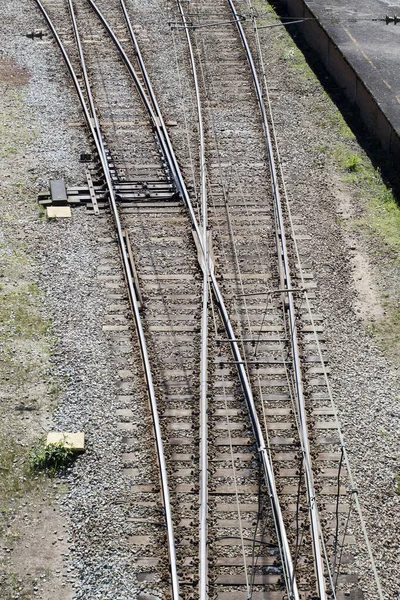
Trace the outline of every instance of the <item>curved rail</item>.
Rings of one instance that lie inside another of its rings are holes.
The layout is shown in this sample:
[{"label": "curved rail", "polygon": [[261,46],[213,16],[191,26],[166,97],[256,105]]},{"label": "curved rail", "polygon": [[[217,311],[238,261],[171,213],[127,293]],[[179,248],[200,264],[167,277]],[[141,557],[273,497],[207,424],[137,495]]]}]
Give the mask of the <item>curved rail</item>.
[{"label": "curved rail", "polygon": [[69,4],[84,75],[85,85],[89,100],[91,111],[89,112],[82,90],[67,52],[50,18],[40,0],[35,0],[45,19],[62,53],[80,100],[87,123],[96,146],[106,181],[112,212],[114,217],[125,270],[127,278],[129,293],[131,299],[140,346],[151,407],[159,464],[163,501],[165,512],[171,573],[172,600],[179,600],[179,585],[177,572],[175,544],[167,472],[161,430],[159,420],[157,403],[145,337],[139,311],[139,307],[136,295],[123,235],[115,194],[106,157],[104,145],[99,123],[97,118],[88,78],[73,7],[72,0],[69,0]]},{"label": "curved rail", "polygon": [[[207,414],[208,406],[207,393],[208,347],[208,297],[209,293],[207,259],[203,264],[203,304],[201,330],[202,334],[200,372],[200,549],[199,553],[200,561],[200,590],[207,588],[208,578],[207,539],[208,497],[208,418]],[[200,155],[201,201],[203,221],[203,241],[206,257],[208,254],[207,229],[207,207],[206,174],[204,133],[201,125],[200,142]],[[153,106],[158,114],[161,114],[143,59],[126,7],[125,0],[120,0],[122,9],[132,42],[135,48],[136,53]],[[201,114],[200,98],[197,97],[198,110]],[[206,598],[200,592],[200,598]]]},{"label": "curved rail", "polygon": [[280,250],[282,250],[284,275],[286,282],[288,302],[288,311],[291,334],[298,414],[300,426],[299,431],[302,448],[306,482],[310,513],[311,529],[317,585],[320,600],[327,600],[326,587],[321,543],[322,535],[314,485],[306,414],[300,356],[298,345],[298,337],[293,296],[290,291],[292,287],[283,213],[270,131],[261,88],[250,48],[241,22],[235,6],[233,0],[228,0],[232,12],[236,20],[236,24],[251,70],[256,93],[261,113],[267,146],[274,198],[281,239]]},{"label": "curved rail", "polygon": [[249,412],[257,448],[263,468],[264,476],[270,495],[271,504],[281,553],[283,570],[288,592],[291,600],[300,600],[290,551],[276,487],[275,478],[255,405],[254,398],[240,350],[215,274],[213,260],[206,250],[203,237],[176,157],[144,63],[136,37],[132,37],[136,52],[147,90],[147,95],[127,55],[107,21],[93,0],[87,0],[94,9],[120,53],[138,88],[140,94],[151,118],[162,148],[166,150],[165,157],[168,162],[177,187],[187,207],[202,255],[201,267],[204,271],[206,262],[212,288],[231,347]]},{"label": "curved rail", "polygon": [[195,90],[199,130],[200,189],[203,222],[202,223],[204,252],[206,256],[203,284],[203,300],[202,331],[203,335],[201,359],[201,387],[200,410],[200,522],[199,527],[200,531],[199,540],[199,600],[207,600],[208,596],[208,511],[208,427],[207,414],[208,410],[207,389],[207,340],[208,300],[208,271],[207,267],[209,253],[207,235],[207,186],[205,147],[205,139],[200,91],[193,48],[185,14],[181,1],[177,0],[178,7],[181,15],[186,34],[192,68]]},{"label": "curved rail", "polygon": [[[201,329],[202,334],[200,370],[200,497],[200,528],[199,569],[200,573],[199,586],[200,600],[206,600],[208,591],[208,558],[207,535],[208,503],[208,403],[207,395],[208,345],[208,297],[209,293],[207,259],[203,263],[203,303]],[[200,166],[202,221],[203,246],[208,257],[207,222],[207,205],[205,145],[201,106],[196,70],[193,70],[195,81],[197,108],[199,117],[200,139]],[[153,107],[159,118],[161,114],[144,62],[142,54],[127,11],[125,0],[120,0],[121,6],[133,45],[143,74]],[[189,35],[186,28],[190,48],[191,58],[194,65],[194,58]],[[180,1],[178,3],[184,23],[185,17]]]}]

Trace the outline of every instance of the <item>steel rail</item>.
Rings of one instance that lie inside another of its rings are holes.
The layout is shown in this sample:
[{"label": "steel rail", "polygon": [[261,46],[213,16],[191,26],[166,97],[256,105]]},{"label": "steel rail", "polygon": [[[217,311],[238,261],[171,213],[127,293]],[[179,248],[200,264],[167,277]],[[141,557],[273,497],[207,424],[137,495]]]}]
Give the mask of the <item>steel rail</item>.
[{"label": "steel rail", "polygon": [[[128,57],[119,40],[102,13],[93,0],[88,0],[98,16],[110,37],[116,46],[137,87],[143,102],[150,116],[165,157],[167,161],[178,190],[182,197],[189,211],[192,222],[194,226],[196,235],[199,241],[202,253],[202,257],[204,261],[203,239],[201,234],[196,215],[190,200],[188,192],[181,173],[180,168],[173,149],[162,114],[159,108],[156,97],[151,84],[136,37],[133,35],[133,39],[137,56],[147,89],[147,93],[140,80],[136,71]],[[201,267],[204,269],[203,261]]]},{"label": "steel rail", "polygon": [[[297,395],[297,404],[299,416],[300,428],[299,434],[301,439],[309,504],[312,541],[313,545],[314,563],[318,592],[321,600],[327,600],[321,542],[322,534],[314,486],[305,404],[300,354],[298,344],[298,337],[293,296],[288,292],[288,310],[292,344],[294,371]],[[241,22],[237,20],[236,24],[251,70],[256,93],[261,113],[267,146],[272,183],[273,192],[281,236],[280,248],[282,252],[285,278],[288,289],[292,287],[284,221],[275,161],[269,125],[265,108],[262,92],[252,54]],[[233,0],[228,0],[232,13],[236,19],[238,15]]]},{"label": "steel rail", "polygon": [[[86,120],[95,144],[106,180],[107,187],[109,194],[111,207],[115,222],[130,294],[141,352],[151,407],[159,465],[162,493],[166,522],[171,575],[172,599],[180,600],[173,525],[166,464],[158,412],[157,402],[145,337],[140,315],[139,308],[125,244],[114,190],[106,157],[104,145],[99,124],[94,106],[84,61],[82,65],[82,70],[85,74],[85,84],[93,113],[91,116],[73,66],[66,50],[49,16],[40,0],[35,0],[47,23],[60,49],[69,71],[80,100]],[[79,34],[75,18],[73,18],[75,34],[78,42]],[[81,54],[82,47],[79,41],[78,45]]]},{"label": "steel rail", "polygon": [[[214,271],[214,264],[210,255],[206,255],[203,239],[199,225],[165,125],[152,88],[137,41],[135,37],[135,50],[141,66],[143,76],[147,86],[147,91],[151,98],[150,102],[134,68],[113,31],[93,0],[88,0],[98,15],[108,33],[120,52],[122,57],[138,88],[140,94],[148,110],[160,140],[163,149],[167,147],[165,157],[169,164],[177,187],[187,207],[202,255],[201,266],[204,270],[204,262],[207,261],[207,267],[213,291],[226,331],[236,363],[239,377],[248,408],[258,452],[263,466],[264,476],[268,489],[280,548],[282,548],[282,564],[290,600],[299,600],[299,595],[283,518],[276,487],[275,478],[256,409],[253,395],[245,367],[245,363],[242,359],[240,350]],[[153,107],[157,110],[157,116],[154,112]]]},{"label": "steel rail", "polygon": [[[208,482],[208,401],[207,397],[208,385],[207,377],[208,369],[208,306],[209,286],[208,259],[202,261],[203,275],[203,288],[201,332],[200,381],[200,505],[200,546],[199,550],[200,564],[200,573],[199,584],[201,590],[207,586],[208,579],[207,556]],[[124,0],[120,0],[121,6],[130,35],[151,102],[161,126],[165,128],[164,122],[143,58]],[[208,257],[207,224],[207,203],[205,149],[204,134],[202,126],[202,119],[199,119],[200,127],[200,155],[201,201],[203,221],[202,226],[204,254]],[[201,116],[201,105],[199,96],[197,94],[197,106]],[[167,140],[166,144],[171,158],[171,152]],[[171,171],[176,172],[175,167],[170,166]]]},{"label": "steel rail", "polygon": [[98,15],[108,33],[118,49],[139,90],[141,96],[148,110],[160,140],[163,149],[168,148],[165,157],[169,164],[175,180],[176,185],[187,207],[202,254],[201,268],[205,269],[204,262],[206,261],[213,292],[229,339],[249,412],[258,452],[263,466],[264,476],[269,493],[280,548],[282,548],[282,564],[290,600],[300,600],[290,551],[276,487],[275,478],[256,409],[253,395],[245,367],[245,363],[242,359],[240,349],[215,274],[213,261],[210,254],[207,256],[203,238],[193,207],[160,110],[140,51],[136,36],[131,36],[135,46],[135,50],[151,102],[148,98],[135,70],[115,34],[93,0],[88,0]]},{"label": "steel rail", "polygon": [[208,596],[208,462],[208,424],[207,373],[208,361],[207,352],[208,334],[207,330],[208,322],[208,254],[209,256],[207,233],[208,224],[207,179],[205,148],[205,139],[201,98],[194,53],[186,17],[181,0],[177,0],[177,2],[185,30],[189,51],[195,90],[199,131],[200,181],[200,194],[202,210],[203,246],[206,259],[204,263],[205,267],[203,275],[203,298],[202,331],[201,372],[200,424],[200,498],[199,549],[199,600],[207,600]]},{"label": "steel rail", "polygon": [[[88,0],[96,12],[119,51],[130,73],[134,80],[144,103],[150,115],[176,184],[188,209],[198,242],[202,252],[202,268],[206,259],[210,279],[215,297],[228,337],[231,343],[231,349],[237,364],[238,373],[248,408],[259,455],[264,469],[264,475],[268,488],[280,546],[284,549],[282,561],[285,579],[289,578],[291,585],[288,591],[291,600],[299,600],[298,592],[283,519],[278,497],[274,475],[258,417],[251,388],[240,352],[239,345],[232,327],[214,271],[214,265],[211,256],[206,256],[202,237],[195,213],[166,129],[161,113],[155,114],[153,109],[155,96],[150,104],[142,85],[122,46],[105,19],[93,1]],[[108,172],[108,165],[103,155],[78,81],[67,54],[57,33],[51,23],[52,29],[71,73],[76,88],[89,126],[98,150],[104,169]],[[42,11],[49,25],[51,22],[39,0],[35,0]],[[176,572],[176,562],[172,563],[170,548],[171,571],[174,565]],[[112,191],[112,183],[108,173],[108,179]],[[179,595],[178,586],[174,587],[175,592]],[[127,256],[126,251],[122,245],[123,255]]]},{"label": "steel rail", "polygon": [[[355,484],[342,432],[339,426],[338,430],[340,442],[347,469],[349,480],[349,486],[359,516],[361,527],[367,548],[367,550],[373,573],[379,599],[383,600],[383,593],[372,550],[358,497],[358,491]],[[268,93],[268,89],[267,78],[260,50],[260,61],[267,98],[270,116],[271,116],[271,127],[276,150],[280,173],[284,192],[285,202],[292,231],[293,231],[293,221],[281,162],[272,112],[272,108]],[[331,388],[320,344],[316,330],[315,322],[312,313],[307,291],[305,290],[305,297],[311,324],[313,330],[319,357],[334,417],[334,420],[338,421],[338,415]],[[304,287],[305,283],[296,236],[293,236],[295,251],[299,265],[300,277]],[[260,49],[260,39],[257,31],[258,45]],[[334,600],[336,599],[335,590],[333,590]]]},{"label": "steel rail", "polygon": [[208,296],[209,262],[207,258],[207,213],[205,169],[202,174],[203,228],[203,237],[198,225],[194,210],[192,205],[172,147],[165,123],[149,78],[142,54],[131,24],[124,0],[120,0],[121,5],[147,90],[147,94],[140,81],[137,73],[120,43],[104,16],[93,0],[88,0],[120,53],[139,90],[143,102],[148,111],[165,157],[177,187],[189,210],[192,222],[195,226],[196,233],[202,253],[201,267],[203,271],[203,304],[201,328],[202,334],[201,354],[200,399],[201,458],[200,465],[201,474],[200,483],[201,504],[200,517],[202,536],[202,548],[206,547],[207,535],[204,539],[204,531],[207,527],[208,479],[207,449],[208,445],[207,392],[208,340]]},{"label": "steel rail", "polygon": [[[207,379],[208,365],[208,300],[209,292],[208,277],[209,279],[207,258],[203,263],[203,302],[201,326],[202,337],[201,346],[200,375],[200,499],[200,512],[199,516],[200,538],[199,551],[200,573],[199,582],[200,598],[206,598],[208,583],[208,562],[207,558],[208,550],[207,544],[208,494],[208,403],[207,395],[208,385]],[[197,92],[196,97],[199,116],[200,138],[200,157],[201,201],[203,221],[202,226],[204,254],[208,257],[207,224],[207,202],[205,148],[204,133],[202,125],[200,97]],[[164,122],[145,65],[142,54],[127,11],[125,0],[120,0],[121,5],[129,32],[151,101],[160,122],[163,126]],[[184,14],[181,9],[183,19]]]},{"label": "steel rail", "polygon": [[[96,4],[93,0],[88,0],[120,54],[137,88],[143,103],[150,116],[151,120],[163,153],[175,183],[178,181],[178,176],[175,170],[175,161],[171,157],[172,147],[169,138],[165,138],[164,132],[167,130],[164,122],[146,70],[140,50],[136,42],[137,51],[137,56],[145,82],[146,87],[149,95],[147,95],[146,90],[140,80],[136,71],[128,57],[119,40],[102,13]],[[136,40],[132,27],[130,29],[132,40]],[[182,189],[178,188],[179,192],[182,193]]]}]

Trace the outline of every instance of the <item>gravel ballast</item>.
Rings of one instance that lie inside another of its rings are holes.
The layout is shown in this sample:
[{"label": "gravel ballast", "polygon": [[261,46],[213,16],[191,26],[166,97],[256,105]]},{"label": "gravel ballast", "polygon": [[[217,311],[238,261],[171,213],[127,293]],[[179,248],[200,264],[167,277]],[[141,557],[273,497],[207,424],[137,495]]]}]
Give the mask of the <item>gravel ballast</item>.
[{"label": "gravel ballast", "polygon": [[[37,438],[48,428],[86,432],[87,451],[67,473],[54,491],[53,507],[66,531],[55,536],[62,546],[57,569],[61,572],[53,589],[42,579],[33,590],[34,597],[53,600],[135,598],[147,588],[132,573],[134,554],[127,538],[136,531],[132,524],[127,527],[129,482],[124,473],[118,411],[134,408],[131,422],[142,431],[143,479],[155,480],[153,441],[147,404],[137,346],[130,332],[122,337],[106,335],[102,325],[116,322],[109,305],[126,303],[118,262],[111,271],[120,287],[108,289],[103,279],[117,246],[107,240],[113,227],[108,214],[98,219],[81,208],[74,210],[72,219],[49,222],[37,211],[36,196],[54,178],[63,177],[69,185],[85,183],[84,165],[79,162],[79,154],[91,151],[78,100],[56,47],[48,35],[32,40],[25,35],[35,29],[47,30],[34,2],[8,3],[3,9],[3,37],[0,61],[11,60],[28,75],[21,89],[13,82],[21,109],[15,120],[16,137],[24,124],[26,139],[18,139],[18,152],[2,156],[5,197],[13,201],[12,193],[18,183],[24,184],[25,198],[20,205],[21,215],[18,223],[2,222],[4,240],[18,232],[35,261],[29,276],[39,283],[43,300],[42,312],[51,320],[54,338],[49,379],[54,383],[58,406],[52,420],[47,412]],[[399,469],[399,398],[398,366],[384,353],[370,326],[386,318],[381,295],[400,287],[396,254],[389,252],[376,234],[368,235],[356,223],[368,217],[368,202],[354,182],[344,180],[347,174],[326,149],[345,143],[355,153],[362,153],[355,139],[347,139],[331,121],[337,122],[336,110],[309,69],[292,68],[296,51],[285,32],[262,37],[278,137],[294,215],[311,239],[307,246],[318,288],[316,312],[323,315],[332,373],[331,383],[368,532],[386,600],[400,598],[398,569],[400,528],[398,483]],[[152,11],[149,23],[157,16],[160,46],[165,54],[144,52],[149,70],[156,69],[154,84],[167,120],[181,122],[185,115],[174,91],[179,88],[173,44],[168,47],[165,20],[170,4],[164,1],[158,13]],[[182,164],[187,165],[197,153],[192,139],[190,153],[186,144],[186,127],[170,129]],[[146,27],[145,9],[154,8],[156,3],[131,3],[133,16],[138,10],[142,29]],[[121,392],[121,370],[130,369],[128,392]],[[18,560],[22,563],[34,549],[18,549]],[[183,37],[177,39],[181,67],[184,61]],[[197,135],[191,109],[187,109],[188,126]],[[132,348],[129,357],[119,354],[118,345]],[[20,590],[11,597],[24,598]],[[32,508],[39,513],[40,500]],[[374,598],[373,592],[367,591],[367,598]],[[164,583],[158,587],[161,598]],[[171,51],[171,61],[164,55]]]}]

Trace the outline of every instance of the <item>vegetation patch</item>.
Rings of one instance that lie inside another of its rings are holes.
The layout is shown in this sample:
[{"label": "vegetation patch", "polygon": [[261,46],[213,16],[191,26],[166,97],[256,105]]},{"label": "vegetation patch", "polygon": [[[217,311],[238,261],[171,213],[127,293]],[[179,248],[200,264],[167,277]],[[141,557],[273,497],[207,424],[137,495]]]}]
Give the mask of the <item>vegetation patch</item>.
[{"label": "vegetation patch", "polygon": [[0,588],[2,592],[2,600],[32,600],[37,597],[35,590],[37,582],[32,578],[26,576],[22,577],[16,573],[6,569],[0,573]]},{"label": "vegetation patch", "polygon": [[[35,203],[28,185],[30,180],[18,181],[5,179],[0,201],[0,394],[2,399],[0,406],[0,533],[6,531],[20,501],[40,483],[29,467],[29,447],[41,431],[47,415],[43,409],[53,403],[55,398],[47,393],[47,384],[50,378],[49,356],[51,352],[52,332],[49,320],[42,310],[43,297],[37,282],[37,265],[30,252],[29,240],[21,225],[21,218],[36,217]],[[11,58],[3,57],[0,61],[0,83],[4,88],[0,106],[0,157],[12,159],[11,155],[20,155],[28,151],[28,146],[37,134],[29,123],[33,121],[31,110],[28,121],[23,87],[29,81],[29,73],[17,67]],[[10,173],[15,173],[15,165],[7,165],[7,160],[3,165]]]},{"label": "vegetation patch", "polygon": [[345,170],[349,172],[350,173],[356,173],[360,171],[361,161],[359,156],[357,155],[351,155],[347,160],[344,165]]},{"label": "vegetation patch", "polygon": [[367,212],[364,218],[358,220],[353,223],[369,235],[374,234],[378,237],[381,244],[398,259],[400,255],[400,208],[392,189],[386,185],[382,178],[380,170],[374,167],[370,160],[364,155],[357,152],[343,144],[333,147],[332,155],[344,173],[343,178],[346,182],[354,186],[359,195],[367,201]]},{"label": "vegetation patch", "polygon": [[392,308],[388,302],[384,300],[383,303],[386,307],[386,314],[385,318],[378,322],[370,324],[369,331],[379,339],[382,348],[390,357],[393,362],[400,364],[400,307]]},{"label": "vegetation patch", "polygon": [[[288,69],[296,76],[292,81],[292,85],[300,86],[306,92],[310,92],[319,87],[319,83],[310,67],[306,61],[303,54],[294,41],[288,34],[283,27],[279,26],[265,29],[269,36],[273,36],[275,46],[280,55],[285,62]],[[280,19],[272,6],[262,0],[253,0],[252,4],[256,10],[258,15],[257,22],[259,27],[271,26],[275,26],[281,23]]]},{"label": "vegetation patch", "polygon": [[10,86],[21,86],[25,85],[29,82],[30,76],[29,72],[27,69],[19,67],[18,66],[13,58],[5,56],[1,56],[0,59],[0,84]]},{"label": "vegetation patch", "polygon": [[16,290],[0,291],[0,324],[2,336],[9,338],[15,335],[26,340],[39,338],[46,333],[48,324],[38,310],[39,291],[35,284],[27,284]]},{"label": "vegetation patch", "polygon": [[6,86],[4,93],[4,100],[9,107],[6,113],[0,113],[0,138],[2,142],[0,145],[0,158],[7,159],[12,159],[19,153],[19,149],[25,146],[34,140],[37,134],[34,130],[18,126],[21,119],[21,114],[24,108],[24,104],[21,96],[14,88]]},{"label": "vegetation patch", "polygon": [[[31,143],[38,137],[34,127],[37,107],[26,104],[26,88],[30,75],[26,70],[18,67],[13,60],[3,54],[0,58],[0,158],[4,173],[0,198],[0,462],[0,542],[3,550],[0,562],[0,578],[1,600],[31,600],[41,594],[39,590],[45,583],[44,571],[47,565],[61,567],[60,557],[53,558],[40,547],[42,524],[52,522],[57,529],[61,518],[55,509],[46,511],[57,494],[66,492],[58,483],[46,475],[57,471],[68,453],[57,447],[42,458],[35,441],[51,426],[51,413],[60,395],[60,384],[50,361],[54,339],[51,323],[43,309],[44,297],[39,285],[39,267],[33,253],[39,250],[40,232],[35,223],[40,221],[36,200],[36,180],[38,176],[33,174],[36,150]],[[31,445],[37,450],[37,467],[42,461],[44,470],[33,468]]]},{"label": "vegetation patch", "polygon": [[75,453],[62,441],[57,443],[47,444],[43,441],[42,441],[34,447],[31,453],[30,458],[31,466],[34,471],[44,471],[51,475],[53,475],[69,466],[74,461]]}]

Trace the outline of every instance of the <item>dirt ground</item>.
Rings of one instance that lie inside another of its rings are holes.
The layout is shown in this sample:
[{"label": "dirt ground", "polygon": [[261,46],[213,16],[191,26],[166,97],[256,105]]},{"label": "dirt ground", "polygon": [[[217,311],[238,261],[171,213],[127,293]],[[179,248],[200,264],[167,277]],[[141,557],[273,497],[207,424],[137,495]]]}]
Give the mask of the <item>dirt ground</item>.
[{"label": "dirt ground", "polygon": [[0,393],[0,586],[2,599],[20,598],[26,600],[33,598],[67,600],[72,597],[71,589],[63,578],[65,557],[68,550],[64,533],[66,521],[60,510],[60,499],[65,491],[58,478],[52,479],[38,474],[31,470],[30,451],[52,426],[52,413],[58,402],[60,381],[52,365],[51,356],[55,332],[47,316],[45,301],[40,284],[40,269],[38,258],[45,234],[45,225],[37,205],[38,176],[36,172],[37,146],[40,142],[41,132],[35,128],[35,115],[27,104],[27,91],[31,81],[31,74],[27,68],[18,66],[14,56],[5,55],[3,50],[0,59],[0,159],[2,174],[0,202]]}]

